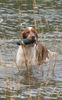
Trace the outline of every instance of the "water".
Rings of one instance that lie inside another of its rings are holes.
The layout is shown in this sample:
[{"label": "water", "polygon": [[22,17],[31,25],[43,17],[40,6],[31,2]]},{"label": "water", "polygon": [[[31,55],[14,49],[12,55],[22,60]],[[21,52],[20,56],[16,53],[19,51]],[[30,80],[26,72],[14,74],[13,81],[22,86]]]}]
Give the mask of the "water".
[{"label": "water", "polygon": [[[0,19],[3,19],[3,21],[0,25],[0,100],[38,100],[62,100],[62,0],[37,0],[37,10],[36,8],[34,13],[33,6],[33,0],[0,0]],[[39,27],[38,34],[39,32],[39,38],[40,40],[42,35],[42,43],[46,45],[48,49],[52,50],[57,52],[59,56],[58,57],[55,69],[55,76],[51,76],[49,82],[46,78],[47,72],[47,65],[45,65],[44,70],[45,70],[44,75],[44,77],[42,77],[40,67],[36,68],[32,68],[34,69],[29,73],[28,73],[25,71],[18,72],[18,70],[15,63],[15,60],[18,47],[16,44],[17,39],[20,38],[20,34],[26,27],[30,26],[34,27],[34,18],[37,22],[37,24],[36,28]],[[20,31],[19,24],[20,26],[19,17],[19,9],[21,8],[22,15],[21,18],[22,28]],[[21,4],[22,2],[22,6]]]}]

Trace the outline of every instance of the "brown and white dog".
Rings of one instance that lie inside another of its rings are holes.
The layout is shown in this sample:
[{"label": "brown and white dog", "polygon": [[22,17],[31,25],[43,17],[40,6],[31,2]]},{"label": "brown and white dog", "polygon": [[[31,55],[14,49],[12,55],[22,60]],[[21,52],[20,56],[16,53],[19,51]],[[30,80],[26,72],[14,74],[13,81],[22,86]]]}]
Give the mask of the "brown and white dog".
[{"label": "brown and white dog", "polygon": [[[50,59],[51,61],[51,57],[55,56],[57,54],[54,52],[52,52],[46,48],[47,47],[41,44],[43,43],[39,42],[37,42],[35,43],[22,46],[24,45],[20,45],[17,53],[16,60],[16,64],[18,68],[20,68],[24,66],[28,66],[27,65],[29,66],[34,65],[34,66],[38,65],[42,65],[47,59]],[[35,29],[31,27],[29,27],[25,29],[21,34],[22,39],[25,39],[26,38],[30,40],[37,40],[38,39],[38,35]]]}]

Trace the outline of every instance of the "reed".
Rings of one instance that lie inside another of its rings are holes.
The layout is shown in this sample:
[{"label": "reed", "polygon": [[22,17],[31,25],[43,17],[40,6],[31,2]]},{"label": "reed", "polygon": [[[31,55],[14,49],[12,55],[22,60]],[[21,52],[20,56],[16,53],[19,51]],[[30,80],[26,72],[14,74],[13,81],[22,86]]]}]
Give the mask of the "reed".
[{"label": "reed", "polygon": [[36,13],[35,12],[36,0],[34,0],[33,4],[33,8],[34,12],[33,11],[34,19],[34,26],[36,30],[37,28],[37,23],[35,15]]},{"label": "reed", "polygon": [[[43,25],[42,18],[40,20],[40,24],[41,26]],[[41,32],[42,35],[44,32],[44,28],[42,27]]]},{"label": "reed", "polygon": [[0,19],[0,25],[3,21],[3,19]]},{"label": "reed", "polygon": [[29,91],[31,92],[29,96],[28,100],[32,100],[32,89]]},{"label": "reed", "polygon": [[49,33],[50,28],[49,30],[49,24],[47,18],[45,18],[46,22],[46,26]]},{"label": "reed", "polygon": [[4,66],[4,62],[3,57],[0,51],[0,62],[2,66]]},{"label": "reed", "polygon": [[56,100],[58,100],[61,93],[60,89],[56,96]]},{"label": "reed", "polygon": [[[21,19],[22,13],[21,11],[22,7],[22,0],[20,4],[19,15],[19,20],[20,30],[21,32],[22,26],[22,17]],[[29,65],[27,60],[26,57],[25,51],[24,44],[22,45],[24,57],[25,61],[25,65],[27,69],[28,71],[29,69]],[[21,39],[22,41],[22,36]]]},{"label": "reed", "polygon": [[34,0],[33,3],[33,8],[34,10],[38,10],[39,8],[37,6],[36,0]]}]

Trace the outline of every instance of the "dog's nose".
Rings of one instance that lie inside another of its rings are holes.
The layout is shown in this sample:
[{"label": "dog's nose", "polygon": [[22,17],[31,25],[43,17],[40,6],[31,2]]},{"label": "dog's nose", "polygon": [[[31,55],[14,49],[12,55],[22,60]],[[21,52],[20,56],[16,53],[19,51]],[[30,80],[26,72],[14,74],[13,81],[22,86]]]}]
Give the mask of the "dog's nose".
[{"label": "dog's nose", "polygon": [[32,36],[33,41],[35,38],[35,36]]}]

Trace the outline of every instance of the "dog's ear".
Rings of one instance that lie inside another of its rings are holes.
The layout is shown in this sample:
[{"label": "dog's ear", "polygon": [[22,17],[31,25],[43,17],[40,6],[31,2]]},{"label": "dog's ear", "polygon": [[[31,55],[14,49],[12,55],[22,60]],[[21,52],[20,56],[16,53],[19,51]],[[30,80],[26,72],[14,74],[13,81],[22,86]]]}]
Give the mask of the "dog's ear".
[{"label": "dog's ear", "polygon": [[26,38],[26,34],[24,30],[21,34],[21,38],[23,39]]},{"label": "dog's ear", "polygon": [[27,28],[21,33],[21,36],[23,39],[27,38],[28,34],[29,33],[31,32],[27,29],[29,28]]}]

